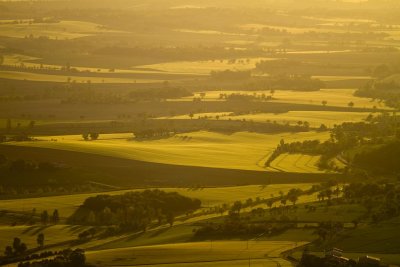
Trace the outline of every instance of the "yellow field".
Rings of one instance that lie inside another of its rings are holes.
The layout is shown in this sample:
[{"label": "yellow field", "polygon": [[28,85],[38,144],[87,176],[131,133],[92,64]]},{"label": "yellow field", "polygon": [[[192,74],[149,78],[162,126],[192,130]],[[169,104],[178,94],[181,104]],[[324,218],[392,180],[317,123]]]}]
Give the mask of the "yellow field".
[{"label": "yellow field", "polygon": [[[292,125],[296,125],[300,121],[304,122],[305,121],[309,122],[311,127],[319,127],[322,123],[329,127],[333,127],[336,124],[341,124],[344,122],[359,122],[364,120],[370,113],[364,112],[346,112],[324,111],[290,111],[286,113],[264,113],[240,115],[235,116],[229,112],[219,113],[200,113],[194,114],[193,120],[194,119],[204,118],[206,116],[210,119],[216,119],[217,115],[219,120],[242,120],[258,122],[273,122],[275,121],[282,124],[288,123]],[[179,115],[181,116],[167,117],[163,117],[163,119],[189,119],[189,115]]]},{"label": "yellow field", "polygon": [[128,83],[126,84],[133,83],[153,83],[162,82],[161,80],[145,79],[137,79],[117,78],[97,77],[71,76],[42,74],[28,72],[10,71],[0,71],[0,78],[7,79],[21,80],[36,81],[61,82],[68,82],[66,81],[81,83],[86,83],[89,81],[92,83]]},{"label": "yellow field", "polygon": [[[161,189],[167,192],[177,192],[186,196],[201,199],[203,206],[208,207],[219,205],[226,203],[229,204],[237,200],[244,201],[249,198],[270,198],[271,195],[278,196],[280,191],[287,193],[290,189],[295,188],[306,190],[311,188],[312,184],[282,184],[277,185],[260,186],[258,185],[231,187],[205,188],[194,189],[184,188],[163,188]],[[0,210],[23,212],[31,212],[33,208],[36,208],[38,213],[44,210],[51,212],[55,209],[58,209],[62,218],[69,217],[87,198],[101,194],[117,195],[136,190],[119,190],[107,192],[67,195],[35,198],[0,200]]]},{"label": "yellow field", "polygon": [[28,37],[31,35],[35,38],[42,37],[46,37],[52,39],[73,39],[92,35],[100,33],[111,32],[110,30],[103,29],[101,25],[93,23],[80,21],[62,21],[55,23],[34,23],[30,24],[26,20],[24,23],[16,24],[0,24],[0,36],[12,37],[17,38],[23,38]]},{"label": "yellow field", "polygon": [[88,251],[86,255],[89,263],[105,266],[139,266],[143,265],[150,266],[183,266],[187,267],[202,266],[248,266],[250,258],[250,266],[278,266],[291,266],[291,264],[280,258],[280,253],[304,244],[304,242],[276,241],[220,241],[216,242],[204,242],[160,245],[95,251]]},{"label": "yellow field", "polygon": [[268,169],[272,171],[294,172],[303,173],[323,173],[324,171],[318,169],[317,164],[321,156],[314,156],[298,154],[283,154],[273,161]]},{"label": "yellow field", "polygon": [[83,226],[59,225],[53,226],[0,226],[0,247],[4,248],[8,245],[12,245],[14,237],[18,237],[22,239],[23,242],[27,244],[28,248],[37,248],[36,238],[39,233],[44,233],[45,237],[45,245],[50,245],[55,244],[66,241],[77,239],[78,234],[88,228]]},{"label": "yellow field", "polygon": [[83,141],[81,136],[77,135],[63,136],[37,137],[38,141],[18,142],[8,143],[14,145],[49,148],[56,149],[89,153],[116,157],[137,160],[170,164],[179,165],[251,170],[263,170],[263,164],[266,158],[282,139],[288,142],[300,141],[317,139],[326,140],[329,138],[329,133],[306,132],[302,133],[263,134],[244,132],[235,133],[230,135],[201,131],[179,135],[167,139],[148,141],[139,141],[129,140],[134,136],[130,133],[122,134],[109,134],[101,135],[99,140],[95,141]]},{"label": "yellow field", "polygon": [[197,61],[189,61],[171,62],[155,64],[139,66],[138,68],[144,68],[167,72],[170,73],[182,73],[199,74],[208,75],[212,71],[223,71],[228,69],[233,70],[241,71],[254,69],[256,65],[259,61],[266,60],[277,60],[273,58],[238,58],[240,59],[231,60],[223,59],[219,60]]},{"label": "yellow field", "polygon": [[[322,89],[318,91],[300,91],[280,90],[276,90],[273,96],[273,102],[300,104],[322,105],[322,101],[327,101],[327,106],[347,107],[349,102],[354,102],[354,107],[363,108],[372,108],[375,106],[381,109],[389,109],[383,102],[374,101],[371,99],[353,96],[356,89]],[[221,93],[229,95],[230,94],[237,93],[260,96],[264,93],[266,96],[270,95],[270,91],[205,91],[205,100],[218,100]],[[196,97],[200,97],[200,92],[194,95]],[[193,97],[186,97],[192,101]]]}]

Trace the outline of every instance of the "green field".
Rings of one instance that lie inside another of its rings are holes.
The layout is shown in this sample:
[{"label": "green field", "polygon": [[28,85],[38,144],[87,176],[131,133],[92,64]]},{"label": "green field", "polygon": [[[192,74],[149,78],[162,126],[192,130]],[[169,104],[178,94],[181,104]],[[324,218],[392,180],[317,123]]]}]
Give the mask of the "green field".
[{"label": "green field", "polygon": [[88,262],[104,266],[114,266],[118,265],[131,266],[139,266],[143,265],[150,266],[210,266],[248,266],[249,257],[251,262],[252,266],[277,266],[277,261],[283,266],[291,266],[291,264],[279,258],[281,252],[305,244],[304,242],[276,241],[217,241],[213,242],[203,242],[176,244],[159,245],[94,251],[88,251],[87,256]]},{"label": "green field", "polygon": [[14,145],[57,149],[97,154],[121,158],[178,165],[199,166],[221,168],[251,170],[263,170],[263,164],[270,153],[282,139],[289,142],[318,139],[326,141],[329,137],[329,133],[325,132],[320,133],[314,132],[271,134],[273,135],[244,132],[240,132],[228,135],[218,133],[202,131],[178,135],[167,139],[148,141],[138,141],[130,140],[134,136],[128,133],[124,134],[107,134],[101,135],[99,140],[91,142],[83,141],[82,137],[77,135],[65,136],[37,137],[38,141],[20,142],[9,143]]}]

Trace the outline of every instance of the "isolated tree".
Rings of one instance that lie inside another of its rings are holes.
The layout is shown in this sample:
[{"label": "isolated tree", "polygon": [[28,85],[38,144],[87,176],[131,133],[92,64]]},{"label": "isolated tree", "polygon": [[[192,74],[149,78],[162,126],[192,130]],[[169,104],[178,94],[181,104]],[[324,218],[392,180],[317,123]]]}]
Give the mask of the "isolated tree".
[{"label": "isolated tree", "polygon": [[355,106],[354,102],[349,102],[348,105],[351,109],[352,108]]},{"label": "isolated tree", "polygon": [[6,126],[6,131],[9,132],[11,131],[12,126],[11,119],[7,119]]},{"label": "isolated tree", "polygon": [[52,221],[55,225],[56,224],[60,221],[59,213],[57,209],[56,208],[53,212],[52,217]]},{"label": "isolated tree", "polygon": [[31,120],[33,121],[30,121],[29,126],[30,129],[34,128],[35,124],[35,121]]},{"label": "isolated tree", "polygon": [[13,255],[13,248],[10,246],[6,246],[5,250],[4,252],[5,256],[10,257]]},{"label": "isolated tree", "polygon": [[90,140],[89,139],[89,134],[85,133],[83,135],[82,133],[82,138],[86,141]]},{"label": "isolated tree", "polygon": [[323,106],[326,106],[328,102],[325,100],[323,100],[322,103]]},{"label": "isolated tree", "polygon": [[192,113],[190,113],[189,116],[192,120],[194,116],[194,114]]},{"label": "isolated tree", "polygon": [[46,210],[42,212],[41,216],[41,220],[42,224],[46,225],[48,223],[49,219],[49,215],[47,211],[48,210]]},{"label": "isolated tree", "polygon": [[45,237],[43,233],[40,233],[37,237],[37,243],[39,247],[43,247],[44,245]]},{"label": "isolated tree", "polygon": [[92,132],[91,134],[90,132],[90,139],[93,140],[97,140],[99,137],[99,133]]}]

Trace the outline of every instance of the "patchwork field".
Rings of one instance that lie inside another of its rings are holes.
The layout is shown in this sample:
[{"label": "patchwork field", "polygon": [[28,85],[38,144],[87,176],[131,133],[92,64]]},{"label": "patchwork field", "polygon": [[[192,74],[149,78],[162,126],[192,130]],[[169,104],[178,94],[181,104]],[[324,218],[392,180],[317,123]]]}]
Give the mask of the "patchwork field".
[{"label": "patchwork field", "polygon": [[202,131],[179,135],[166,139],[147,141],[138,141],[132,140],[133,135],[128,133],[124,134],[105,134],[100,136],[99,140],[91,142],[83,141],[82,137],[77,135],[65,136],[37,137],[37,141],[21,142],[14,142],[9,144],[13,145],[55,149],[90,153],[121,158],[161,163],[178,165],[212,167],[219,168],[250,170],[263,170],[263,164],[269,154],[283,138],[287,142],[318,139],[325,140],[329,138],[329,133],[325,132],[319,133],[315,132],[272,134],[273,135],[244,132],[235,133],[230,135]]},{"label": "patchwork field", "polygon": [[282,154],[276,159],[272,162],[268,170],[275,171],[291,172],[308,173],[320,173],[325,171],[318,169],[317,164],[321,156],[314,156],[298,154]]},{"label": "patchwork field", "polygon": [[131,266],[185,266],[189,267],[200,266],[248,266],[250,261],[251,266],[288,266],[292,265],[278,257],[281,253],[286,250],[305,244],[304,242],[262,241],[218,241],[216,242],[203,242],[179,244],[173,244],[150,246],[94,251],[88,251],[87,258],[90,263],[98,264],[102,266],[114,266],[118,265]]}]

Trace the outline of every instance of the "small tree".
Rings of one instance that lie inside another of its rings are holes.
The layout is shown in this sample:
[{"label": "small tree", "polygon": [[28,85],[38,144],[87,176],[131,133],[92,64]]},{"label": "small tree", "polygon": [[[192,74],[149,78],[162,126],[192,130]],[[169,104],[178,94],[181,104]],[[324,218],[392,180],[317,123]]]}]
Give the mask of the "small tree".
[{"label": "small tree", "polygon": [[94,133],[90,133],[90,139],[93,140],[97,140],[99,137],[99,133],[98,133],[92,132]]},{"label": "small tree", "polygon": [[85,133],[83,135],[82,133],[82,138],[86,141],[90,140],[89,139],[89,134]]},{"label": "small tree", "polygon": [[37,237],[37,243],[39,247],[43,247],[44,245],[45,238],[43,233],[40,233]]},{"label": "small tree", "polygon": [[349,102],[348,105],[351,109],[352,108],[355,106],[354,102]]},{"label": "small tree", "polygon": [[58,210],[56,208],[53,212],[52,219],[53,223],[56,224],[58,223],[60,219]]},{"label": "small tree", "polygon": [[49,219],[49,215],[47,211],[48,210],[46,210],[42,212],[41,216],[41,220],[42,224],[46,225],[48,223]]},{"label": "small tree", "polygon": [[328,102],[325,100],[323,100],[322,103],[323,106],[326,106]]},{"label": "small tree", "polygon": [[7,246],[5,249],[5,253],[4,251],[5,256],[10,257],[13,255],[13,248],[11,246]]}]

